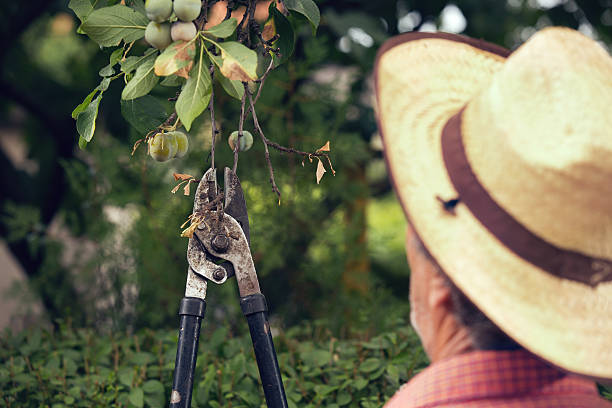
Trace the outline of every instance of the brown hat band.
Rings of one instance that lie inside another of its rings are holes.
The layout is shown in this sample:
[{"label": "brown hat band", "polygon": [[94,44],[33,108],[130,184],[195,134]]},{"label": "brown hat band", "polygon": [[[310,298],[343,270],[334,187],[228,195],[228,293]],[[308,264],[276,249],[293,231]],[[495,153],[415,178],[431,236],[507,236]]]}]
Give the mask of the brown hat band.
[{"label": "brown hat band", "polygon": [[591,257],[574,251],[561,249],[547,242],[527,229],[496,203],[479,181],[472,169],[467,158],[461,134],[461,127],[463,108],[448,120],[443,129],[441,139],[442,152],[445,165],[450,178],[459,195],[460,202],[464,203],[471,212],[502,244],[521,258],[557,277],[583,283],[593,287],[603,282],[612,281],[612,261],[605,259]]}]

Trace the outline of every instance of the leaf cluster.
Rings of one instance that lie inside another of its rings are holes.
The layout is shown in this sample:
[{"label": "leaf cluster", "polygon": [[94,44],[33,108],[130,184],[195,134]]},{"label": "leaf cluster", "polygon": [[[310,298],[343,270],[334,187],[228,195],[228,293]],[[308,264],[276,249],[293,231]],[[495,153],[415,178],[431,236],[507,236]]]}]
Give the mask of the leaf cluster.
[{"label": "leaf cluster", "polygon": [[[135,335],[119,334],[102,337],[87,329],[74,329],[64,322],[56,332],[37,330],[6,336],[0,339],[0,387],[3,404],[8,407],[50,406],[56,408],[68,406],[83,407],[162,407],[167,405],[171,386],[177,339],[175,331],[143,331]],[[425,366],[426,359],[413,331],[403,323],[397,330],[367,339],[364,332],[352,340],[337,340],[324,330],[323,321],[278,332],[274,339],[290,407],[378,407],[392,395],[398,387]],[[249,335],[235,336],[224,327],[211,333],[203,330],[197,363],[192,407],[262,407],[264,399]]]},{"label": "leaf cluster", "polygon": [[[120,47],[111,52],[109,64],[99,71],[102,81],[71,114],[77,122],[80,148],[84,148],[92,139],[95,131],[99,105],[104,92],[115,79],[123,79],[124,87],[121,94],[122,106],[131,101],[132,111],[138,111],[139,115],[122,109],[124,118],[139,129],[149,131],[162,125],[159,115],[159,104],[149,98],[142,100],[159,84],[176,90],[174,109],[183,126],[189,131],[193,122],[208,106],[211,98],[214,78],[219,82],[227,94],[239,100],[243,100],[245,85],[250,82],[259,81],[267,67],[276,67],[287,60],[293,51],[295,39],[294,27],[283,13],[277,10],[275,2],[270,3],[270,17],[264,25],[269,35],[266,40],[261,33],[261,26],[245,14],[239,25],[235,18],[224,19],[221,23],[207,29],[201,28],[206,21],[206,9],[197,23],[201,29],[191,41],[176,41],[160,52],[151,46],[141,55],[131,55],[134,44],[144,36],[147,20],[141,0],[134,0],[127,5],[117,4],[96,9],[88,0],[71,0],[69,6],[81,21],[79,30],[102,47]],[[315,32],[320,20],[319,9],[312,0],[292,0],[286,3],[286,8],[307,17]],[[241,26],[249,18],[246,29],[249,39],[252,30],[259,35],[260,42],[252,44],[250,38],[246,46]],[[249,7],[255,7],[254,0]]]}]

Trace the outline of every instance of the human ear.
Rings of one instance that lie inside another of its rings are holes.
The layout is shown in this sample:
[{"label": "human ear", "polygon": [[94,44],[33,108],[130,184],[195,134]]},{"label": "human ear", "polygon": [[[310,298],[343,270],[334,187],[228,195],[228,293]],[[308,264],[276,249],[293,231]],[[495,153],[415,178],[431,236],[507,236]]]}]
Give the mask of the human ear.
[{"label": "human ear", "polygon": [[428,303],[431,309],[436,308],[442,307],[447,308],[451,308],[452,303],[451,300],[451,290],[445,280],[441,275],[439,271],[435,270],[432,264],[432,272],[430,277],[430,281],[428,299]]}]

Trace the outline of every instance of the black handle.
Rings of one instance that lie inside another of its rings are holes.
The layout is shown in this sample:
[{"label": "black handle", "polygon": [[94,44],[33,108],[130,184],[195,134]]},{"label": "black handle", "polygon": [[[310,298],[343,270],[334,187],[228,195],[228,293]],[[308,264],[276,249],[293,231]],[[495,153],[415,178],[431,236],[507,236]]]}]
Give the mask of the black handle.
[{"label": "black handle", "polygon": [[254,294],[241,298],[240,303],[248,323],[258,367],[266,401],[268,408],[286,408],[288,407],[277,358],[267,317],[267,307],[265,297],[261,294]]},{"label": "black handle", "polygon": [[180,318],[180,326],[172,389],[170,403],[170,408],[190,408],[191,403],[194,375],[196,363],[201,322],[204,316],[206,303],[203,299],[186,297],[181,300],[179,312]]}]

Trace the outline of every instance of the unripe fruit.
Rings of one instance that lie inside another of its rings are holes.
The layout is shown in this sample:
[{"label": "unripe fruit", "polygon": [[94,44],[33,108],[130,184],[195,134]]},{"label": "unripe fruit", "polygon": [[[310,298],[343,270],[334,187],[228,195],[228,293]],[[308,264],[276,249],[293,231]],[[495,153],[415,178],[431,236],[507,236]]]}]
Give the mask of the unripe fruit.
[{"label": "unripe fruit", "polygon": [[175,0],[173,6],[175,15],[181,20],[187,22],[193,21],[199,16],[201,9],[201,0]]},{"label": "unripe fruit", "polygon": [[162,22],[166,20],[171,16],[173,8],[172,0],[146,0],[145,5],[145,11],[148,19],[152,21],[158,22]]},{"label": "unripe fruit", "polygon": [[145,32],[145,39],[147,43],[156,48],[162,50],[172,43],[172,40],[170,32],[170,23],[159,23],[152,21],[147,25]]},{"label": "unripe fruit", "polygon": [[180,131],[175,131],[173,132],[169,132],[168,135],[172,134],[174,137],[177,143],[177,148],[175,156],[176,158],[180,158],[184,156],[187,152],[189,144],[189,142],[187,136],[184,132]]},{"label": "unripe fruit", "polygon": [[178,40],[187,41],[191,41],[196,36],[197,32],[196,25],[192,22],[184,22],[178,21],[173,23],[171,29],[171,37],[172,41],[180,41]]},{"label": "unripe fruit", "polygon": [[[253,136],[249,131],[243,130],[242,132],[242,136],[239,141],[239,151],[247,151],[252,147],[253,143]],[[238,141],[239,131],[235,131],[230,134],[228,141],[229,145],[233,151],[234,150],[237,139]]]},{"label": "unripe fruit", "polygon": [[168,133],[157,133],[154,137],[149,140],[149,153],[151,157],[160,162],[166,161],[174,157],[178,149],[178,145],[175,136]]}]

